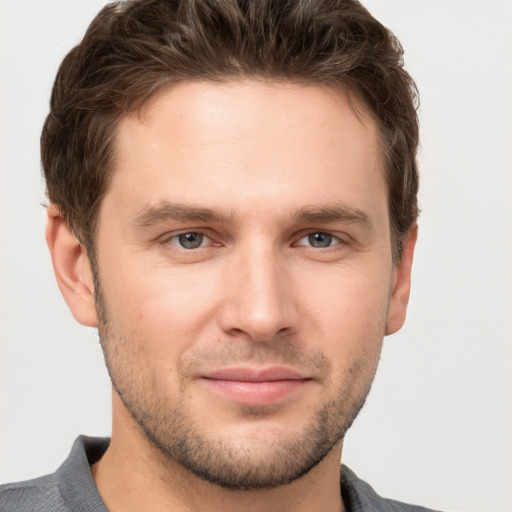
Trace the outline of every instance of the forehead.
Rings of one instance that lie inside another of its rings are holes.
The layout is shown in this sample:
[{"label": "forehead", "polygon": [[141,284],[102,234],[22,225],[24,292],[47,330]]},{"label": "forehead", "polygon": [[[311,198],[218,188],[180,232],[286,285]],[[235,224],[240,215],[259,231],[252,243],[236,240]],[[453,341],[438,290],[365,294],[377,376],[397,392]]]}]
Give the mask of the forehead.
[{"label": "forehead", "polygon": [[310,87],[294,84],[251,82],[212,83],[208,82],[185,82],[159,92],[138,113],[120,120],[117,137],[117,159],[110,192],[123,196],[125,206],[132,201],[134,209],[144,203],[171,200],[224,208],[232,210],[257,205],[259,201],[269,201],[273,212],[290,207],[299,208],[307,204],[335,203],[342,199],[361,209],[364,202],[371,202],[374,194],[386,196],[382,157],[376,124],[362,107],[355,110],[344,95],[328,88]]}]

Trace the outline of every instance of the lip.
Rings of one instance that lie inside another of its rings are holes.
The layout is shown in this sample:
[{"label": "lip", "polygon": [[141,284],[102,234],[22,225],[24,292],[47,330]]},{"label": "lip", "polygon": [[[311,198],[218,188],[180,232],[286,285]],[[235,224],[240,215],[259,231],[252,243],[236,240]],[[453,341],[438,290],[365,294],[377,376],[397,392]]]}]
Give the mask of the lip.
[{"label": "lip", "polygon": [[311,379],[292,369],[284,367],[252,368],[246,367],[234,367],[221,369],[202,376],[202,380],[209,389],[239,404],[255,406],[260,406],[276,404],[285,400],[301,390]]}]

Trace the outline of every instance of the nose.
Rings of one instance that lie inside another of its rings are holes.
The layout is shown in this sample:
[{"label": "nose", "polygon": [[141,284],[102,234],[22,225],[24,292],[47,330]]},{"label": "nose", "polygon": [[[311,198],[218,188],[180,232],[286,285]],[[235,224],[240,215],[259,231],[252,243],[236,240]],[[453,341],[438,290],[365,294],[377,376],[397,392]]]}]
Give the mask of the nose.
[{"label": "nose", "polygon": [[220,312],[220,326],[223,331],[233,336],[239,336],[244,335],[255,341],[261,342],[270,341],[276,337],[295,332],[298,326],[299,316],[296,290],[284,257],[279,257],[273,250],[253,249],[239,254],[229,264],[227,269],[225,296]]}]

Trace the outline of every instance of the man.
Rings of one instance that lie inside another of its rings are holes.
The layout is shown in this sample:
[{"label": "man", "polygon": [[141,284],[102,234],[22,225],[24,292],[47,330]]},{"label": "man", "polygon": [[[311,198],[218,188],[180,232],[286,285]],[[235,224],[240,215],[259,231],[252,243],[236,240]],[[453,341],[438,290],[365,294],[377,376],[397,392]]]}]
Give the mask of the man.
[{"label": "man", "polygon": [[4,486],[0,492],[1,510],[180,510],[345,510],[426,510],[383,499],[340,463],[344,435],[363,405],[375,373],[384,335],[396,332],[405,320],[416,231],[418,179],[415,160],[418,138],[414,84],[402,67],[400,43],[356,1],[196,0],[141,0],[108,5],[95,18],[80,45],[69,52],[58,73],[41,141],[43,166],[49,195],[47,238],[58,283],[74,317],[82,324],[98,328],[113,388],[112,440],[79,438],[68,459],[55,474],[28,482]]}]

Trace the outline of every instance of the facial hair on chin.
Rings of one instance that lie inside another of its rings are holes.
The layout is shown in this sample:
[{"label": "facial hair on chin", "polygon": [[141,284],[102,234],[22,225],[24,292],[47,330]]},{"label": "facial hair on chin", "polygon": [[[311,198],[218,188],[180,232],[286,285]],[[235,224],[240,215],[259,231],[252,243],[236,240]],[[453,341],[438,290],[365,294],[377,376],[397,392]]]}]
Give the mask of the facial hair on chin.
[{"label": "facial hair on chin", "polygon": [[[208,354],[202,353],[191,356],[182,367],[181,397],[170,409],[168,397],[159,395],[152,387],[153,380],[148,372],[140,371],[144,360],[144,343],[127,336],[114,335],[112,322],[99,283],[96,278],[96,307],[98,312],[100,338],[113,387],[141,433],[160,454],[163,462],[177,463],[201,479],[228,489],[264,489],[284,485],[300,478],[321,462],[324,458],[343,437],[363,406],[374,378],[378,359],[363,358],[353,362],[337,389],[331,389],[329,396],[319,405],[303,428],[278,439],[245,439],[238,443],[236,439],[225,439],[206,429],[208,422],[199,420],[188,409],[183,397],[187,378],[197,361],[242,363],[266,362],[294,365],[300,368],[313,368],[324,377],[325,386],[333,388],[332,366],[322,353],[305,353],[298,342],[281,338],[264,344],[247,342],[224,345]],[[252,416],[270,414],[267,408],[245,407],[240,413]]]}]

